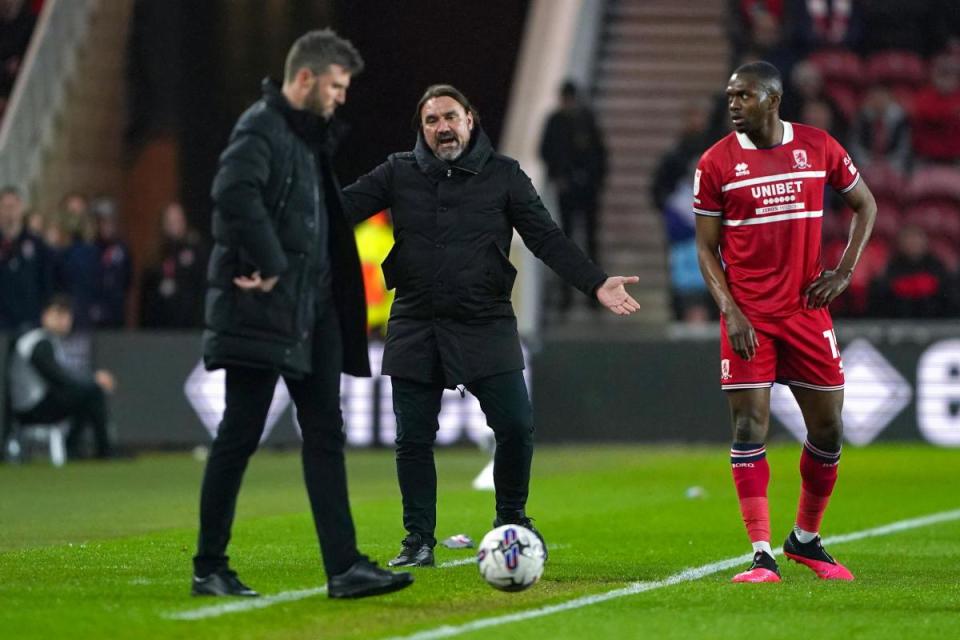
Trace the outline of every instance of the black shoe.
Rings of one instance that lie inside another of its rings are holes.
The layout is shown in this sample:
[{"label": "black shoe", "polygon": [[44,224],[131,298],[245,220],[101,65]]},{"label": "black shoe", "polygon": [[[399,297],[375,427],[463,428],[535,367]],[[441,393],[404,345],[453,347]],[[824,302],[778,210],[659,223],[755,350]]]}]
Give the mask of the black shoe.
[{"label": "black shoe", "polygon": [[752,563],[747,570],[735,575],[732,581],[738,583],[771,583],[780,582],[781,576],[776,560],[764,551],[756,551],[753,557]]},{"label": "black shoe", "polygon": [[327,594],[331,598],[357,598],[388,593],[402,589],[412,584],[414,579],[411,573],[403,572],[392,572],[380,568],[366,557],[362,557],[347,570],[340,574],[329,578]]},{"label": "black shoe", "polygon": [[423,542],[423,538],[417,534],[409,534],[402,542],[402,548],[398,555],[386,563],[391,567],[429,567],[435,564],[433,549],[430,545]]},{"label": "black shoe", "polygon": [[806,566],[816,573],[819,578],[830,580],[842,580],[847,581],[854,580],[854,576],[846,567],[835,560],[822,546],[821,537],[817,536],[809,542],[801,543],[796,536],[795,532],[791,531],[784,543],[783,547],[784,553],[788,558]]},{"label": "black shoe", "polygon": [[194,576],[192,581],[191,596],[226,596],[259,597],[258,593],[241,582],[234,571],[224,568],[202,578]]},{"label": "black shoe", "polygon": [[548,551],[546,543],[543,536],[533,524],[533,519],[525,516],[512,518],[498,516],[493,523],[493,527],[496,528],[508,524],[515,524],[523,527],[529,530],[538,537],[543,547],[544,555],[544,562],[546,563],[548,559]]}]

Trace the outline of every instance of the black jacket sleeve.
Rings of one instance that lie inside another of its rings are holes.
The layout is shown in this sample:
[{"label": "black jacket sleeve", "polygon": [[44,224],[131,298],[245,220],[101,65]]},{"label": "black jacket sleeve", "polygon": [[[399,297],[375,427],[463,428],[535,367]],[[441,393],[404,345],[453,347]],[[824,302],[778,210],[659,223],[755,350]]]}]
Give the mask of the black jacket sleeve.
[{"label": "black jacket sleeve", "polygon": [[353,224],[357,224],[392,205],[393,198],[392,187],[392,167],[389,160],[376,167],[369,173],[361,177],[343,190],[343,198],[347,217]]},{"label": "black jacket sleeve", "polygon": [[287,269],[288,263],[264,200],[263,195],[270,176],[271,156],[272,151],[268,139],[254,130],[243,129],[236,132],[229,145],[221,156],[219,169],[212,186],[212,195],[229,236],[236,245],[250,260],[264,278],[276,276]]},{"label": "black jacket sleeve", "polygon": [[557,226],[546,209],[528,176],[515,163],[510,181],[508,212],[512,225],[519,233],[525,244],[535,256],[544,262],[564,280],[590,297],[608,276],[584,254]]},{"label": "black jacket sleeve", "polygon": [[96,385],[95,381],[81,378],[68,371],[56,360],[53,348],[48,340],[40,340],[34,348],[30,360],[31,364],[50,385],[56,387],[70,391],[77,392],[85,391]]}]

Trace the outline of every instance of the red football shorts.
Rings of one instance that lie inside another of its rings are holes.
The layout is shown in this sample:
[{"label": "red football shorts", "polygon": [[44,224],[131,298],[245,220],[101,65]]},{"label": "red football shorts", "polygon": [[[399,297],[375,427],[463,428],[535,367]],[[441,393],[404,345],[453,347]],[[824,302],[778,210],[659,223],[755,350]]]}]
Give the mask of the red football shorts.
[{"label": "red football shorts", "polygon": [[826,391],[841,390],[844,385],[843,367],[829,311],[824,308],[803,311],[788,318],[770,321],[751,320],[759,343],[754,357],[749,361],[742,359],[733,350],[728,339],[726,324],[721,317],[721,387],[725,390],[770,387],[774,382]]}]

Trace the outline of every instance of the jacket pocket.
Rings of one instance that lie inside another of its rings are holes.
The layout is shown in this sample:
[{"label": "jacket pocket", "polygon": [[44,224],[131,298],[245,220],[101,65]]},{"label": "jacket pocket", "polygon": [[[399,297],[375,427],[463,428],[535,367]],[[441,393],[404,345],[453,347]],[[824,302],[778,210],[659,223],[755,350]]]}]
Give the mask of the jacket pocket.
[{"label": "jacket pocket", "polygon": [[386,257],[380,265],[383,273],[386,287],[389,290],[395,289],[400,284],[401,280],[400,275],[403,267],[400,265],[398,256],[403,244],[403,240],[397,240]]},{"label": "jacket pocket", "polygon": [[502,285],[501,293],[509,298],[518,272],[505,253],[496,243],[491,243],[490,246],[495,254],[494,258],[499,266],[499,273]]}]

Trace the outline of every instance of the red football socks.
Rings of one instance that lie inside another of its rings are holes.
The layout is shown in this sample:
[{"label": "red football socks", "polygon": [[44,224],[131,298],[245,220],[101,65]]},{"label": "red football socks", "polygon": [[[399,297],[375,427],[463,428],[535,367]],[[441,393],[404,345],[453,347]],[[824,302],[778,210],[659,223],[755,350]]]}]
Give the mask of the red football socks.
[{"label": "red football socks", "polygon": [[770,524],[767,494],[770,472],[764,444],[734,443],[731,450],[731,464],[733,476],[739,500],[741,513],[751,542],[770,542]]},{"label": "red football socks", "polygon": [[837,479],[840,450],[832,452],[817,448],[806,440],[801,456],[800,467],[802,483],[796,522],[799,529],[813,533],[819,532],[822,519]]}]

